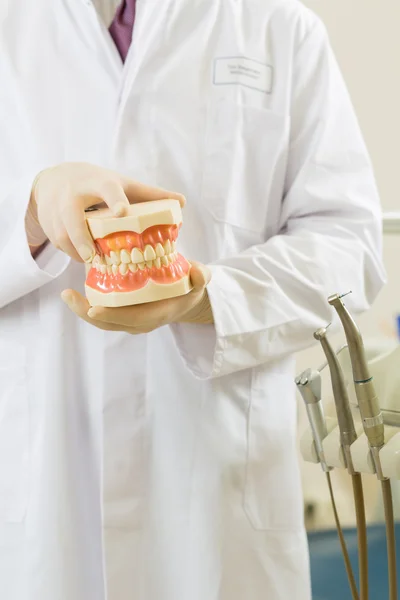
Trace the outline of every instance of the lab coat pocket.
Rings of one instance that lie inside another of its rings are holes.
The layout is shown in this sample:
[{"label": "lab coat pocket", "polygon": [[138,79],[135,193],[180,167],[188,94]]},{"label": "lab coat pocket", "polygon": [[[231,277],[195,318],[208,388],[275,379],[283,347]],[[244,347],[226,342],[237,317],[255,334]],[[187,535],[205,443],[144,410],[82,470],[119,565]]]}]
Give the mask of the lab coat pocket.
[{"label": "lab coat pocket", "polygon": [[287,373],[261,376],[256,372],[253,377],[253,382],[248,427],[248,442],[245,493],[245,512],[254,529],[265,531],[294,531],[302,527],[303,517],[301,486],[296,447],[296,404],[292,380]]},{"label": "lab coat pocket", "polygon": [[216,220],[244,229],[260,233],[266,228],[270,202],[280,201],[283,187],[289,127],[289,117],[263,108],[238,104],[232,100],[221,99],[212,101],[208,112],[202,190],[202,207],[209,211]]},{"label": "lab coat pocket", "polygon": [[28,454],[29,432],[26,356],[24,348],[14,346],[8,343],[6,344],[0,343],[0,522],[20,522],[24,517],[28,499]]}]

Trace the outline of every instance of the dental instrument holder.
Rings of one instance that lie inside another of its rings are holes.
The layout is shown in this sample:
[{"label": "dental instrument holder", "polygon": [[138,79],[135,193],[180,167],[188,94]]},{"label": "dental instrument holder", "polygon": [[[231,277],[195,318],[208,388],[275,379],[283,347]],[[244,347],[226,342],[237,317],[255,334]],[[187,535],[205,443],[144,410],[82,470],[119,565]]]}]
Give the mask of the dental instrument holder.
[{"label": "dental instrument holder", "polygon": [[[400,346],[396,340],[371,340],[365,346],[365,351],[368,364],[380,402],[385,426],[385,444],[381,449],[379,453],[383,474],[387,478],[400,479],[400,399],[399,395],[400,381]],[[367,439],[359,416],[359,408],[355,390],[353,385],[348,385],[348,392],[353,413],[358,439],[351,445],[351,454],[355,471],[366,474],[375,474],[375,469]],[[336,468],[345,469],[346,465],[341,448],[341,442],[337,419],[328,415],[326,419],[328,435],[323,441],[324,454],[327,465]],[[311,428],[307,428],[301,439],[301,452],[304,460],[315,464],[319,462],[312,434]],[[347,346],[336,353],[347,383],[352,383],[352,368]],[[318,370],[323,371],[325,365]]]}]

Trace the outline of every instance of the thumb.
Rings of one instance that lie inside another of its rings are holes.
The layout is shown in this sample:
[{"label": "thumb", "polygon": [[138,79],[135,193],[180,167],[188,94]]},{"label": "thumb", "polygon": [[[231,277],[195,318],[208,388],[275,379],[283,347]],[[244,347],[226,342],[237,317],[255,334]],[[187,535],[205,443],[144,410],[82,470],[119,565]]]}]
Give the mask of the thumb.
[{"label": "thumb", "polygon": [[185,206],[186,200],[182,194],[155,187],[149,186],[133,180],[125,179],[123,183],[124,189],[130,203],[134,203],[169,199],[178,200],[182,208]]},{"label": "thumb", "polygon": [[208,285],[211,280],[212,274],[209,268],[204,265],[200,263],[194,262],[190,262],[191,266],[190,275],[191,282],[194,291],[200,291],[204,289]]}]

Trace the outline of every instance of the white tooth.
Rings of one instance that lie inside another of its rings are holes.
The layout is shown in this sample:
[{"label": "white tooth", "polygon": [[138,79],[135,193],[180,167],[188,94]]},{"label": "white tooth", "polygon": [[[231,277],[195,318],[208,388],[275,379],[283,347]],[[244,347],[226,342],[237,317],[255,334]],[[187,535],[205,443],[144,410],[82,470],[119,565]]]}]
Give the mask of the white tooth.
[{"label": "white tooth", "polygon": [[176,243],[174,240],[172,243],[172,251],[175,252],[176,250]]},{"label": "white tooth", "polygon": [[153,266],[153,262],[151,259],[150,261],[146,261],[146,265],[148,268],[152,268]]},{"label": "white tooth", "polygon": [[140,270],[144,270],[145,268],[145,263],[143,262],[139,263],[138,262],[138,266]]},{"label": "white tooth", "polygon": [[168,266],[169,263],[168,258],[167,256],[163,256],[162,255],[161,260],[162,265],[167,266]]},{"label": "white tooth", "polygon": [[112,271],[113,275],[117,275],[118,271],[118,266],[115,264],[113,264],[112,267]]},{"label": "white tooth", "polygon": [[138,268],[137,264],[131,263],[129,265],[129,270],[132,272],[136,272]]},{"label": "white tooth", "polygon": [[184,272],[180,264],[179,263],[175,265],[175,272],[178,276],[182,277],[184,276]]},{"label": "white tooth", "polygon": [[154,248],[150,245],[146,245],[144,252],[144,257],[146,261],[152,261],[156,259],[156,254]]},{"label": "white tooth", "polygon": [[127,250],[123,249],[122,251],[121,249],[120,258],[122,263],[125,264],[129,264],[131,261],[131,255]]},{"label": "white tooth", "polygon": [[163,247],[161,243],[157,243],[156,248],[155,247],[157,257],[161,257],[165,255],[165,252]]},{"label": "white tooth", "polygon": [[168,255],[169,264],[170,263],[172,264],[174,261],[174,254],[172,253]]},{"label": "white tooth", "polygon": [[170,240],[167,240],[164,245],[165,254],[167,255],[171,254],[172,250],[171,244]]},{"label": "white tooth", "polygon": [[111,261],[113,265],[119,265],[121,261],[120,258],[119,252],[117,251],[118,252],[111,251],[110,253]]},{"label": "white tooth", "polygon": [[102,274],[105,274],[107,270],[107,269],[106,265],[102,264],[101,266],[100,264],[100,270]]},{"label": "white tooth", "polygon": [[154,262],[155,266],[155,267],[159,269],[160,267],[161,269],[161,258],[159,257],[158,256]]},{"label": "white tooth", "polygon": [[131,252],[131,259],[133,263],[138,264],[143,262],[143,253],[137,248],[133,248]]},{"label": "white tooth", "polygon": [[112,265],[112,261],[110,256],[106,255],[105,256],[106,264],[108,265]]},{"label": "white tooth", "polygon": [[126,263],[122,263],[119,267],[119,271],[121,275],[126,275],[126,274],[128,271],[128,265]]},{"label": "white tooth", "polygon": [[107,269],[107,273],[109,276],[110,274],[111,276],[112,270],[111,266],[107,266],[106,269]]}]

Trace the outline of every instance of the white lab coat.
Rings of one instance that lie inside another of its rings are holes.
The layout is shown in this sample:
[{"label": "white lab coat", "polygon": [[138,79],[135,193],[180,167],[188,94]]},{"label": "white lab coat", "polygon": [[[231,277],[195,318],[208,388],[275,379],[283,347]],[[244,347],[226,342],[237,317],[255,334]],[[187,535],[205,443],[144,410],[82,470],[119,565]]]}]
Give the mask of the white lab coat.
[{"label": "white lab coat", "polygon": [[[0,599],[14,600],[310,600],[307,550],[295,443],[296,421],[293,353],[311,344],[313,331],[332,319],[326,296],[352,288],[351,308],[358,312],[367,308],[382,286],[380,209],[370,163],[342,80],[321,22],[296,0],[138,0],[133,44],[124,69],[107,31],[90,0],[12,0],[0,30]],[[70,287],[83,291],[84,268],[49,246],[36,262],[30,256],[24,232],[24,216],[34,175],[44,167],[69,160],[88,161],[116,169],[141,181],[183,192],[188,200],[179,246],[184,256],[212,265],[213,277],[209,290],[216,326],[168,326],[147,336],[102,332],[77,319],[60,300],[61,291]]]}]

